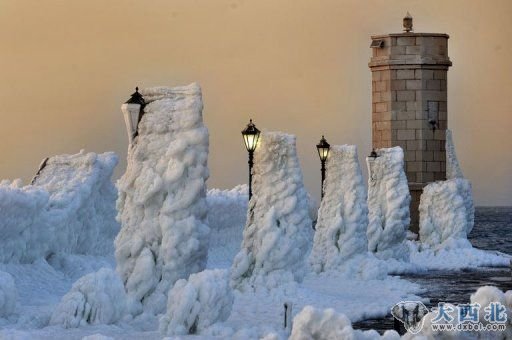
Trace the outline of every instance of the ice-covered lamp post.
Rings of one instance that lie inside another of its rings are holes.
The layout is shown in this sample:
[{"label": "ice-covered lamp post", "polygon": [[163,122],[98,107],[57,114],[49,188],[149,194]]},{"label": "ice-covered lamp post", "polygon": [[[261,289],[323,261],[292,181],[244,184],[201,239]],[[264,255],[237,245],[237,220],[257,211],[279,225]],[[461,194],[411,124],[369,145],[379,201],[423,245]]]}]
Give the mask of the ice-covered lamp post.
[{"label": "ice-covered lamp post", "polygon": [[368,162],[367,161],[368,167],[368,169],[370,180],[375,180],[375,178],[373,172],[373,166],[375,161],[378,156],[377,152],[373,148],[370,154],[367,158]]},{"label": "ice-covered lamp post", "polygon": [[252,196],[252,172],[254,153],[255,149],[256,149],[260,134],[260,130],[258,130],[250,118],[250,121],[246,128],[242,132],[242,133],[246,148],[249,154],[249,159],[248,163],[249,167],[249,200]]},{"label": "ice-covered lamp post", "polygon": [[136,87],[136,91],[132,94],[130,99],[124,103],[121,107],[123,113],[130,144],[132,144],[133,140],[138,134],[137,130],[138,124],[140,121],[144,112],[145,101],[142,95],[138,91],[138,87]]},{"label": "ice-covered lamp post", "polygon": [[330,148],[330,144],[326,141],[325,137],[322,135],[320,142],[316,145],[321,162],[321,197],[322,199],[324,195],[323,182],[324,184],[326,170],[325,165],[329,152]]}]

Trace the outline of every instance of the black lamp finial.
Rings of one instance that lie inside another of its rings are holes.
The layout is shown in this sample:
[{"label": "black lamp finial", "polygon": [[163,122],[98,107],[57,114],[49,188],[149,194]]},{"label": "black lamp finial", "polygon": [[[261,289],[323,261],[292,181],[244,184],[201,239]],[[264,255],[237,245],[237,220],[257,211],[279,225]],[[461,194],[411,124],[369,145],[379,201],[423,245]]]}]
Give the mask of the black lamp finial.
[{"label": "black lamp finial", "polygon": [[144,107],[146,103],[143,97],[138,91],[139,89],[137,85],[135,92],[131,94],[131,98],[126,101],[126,103],[131,104],[140,104],[142,108],[143,107]]}]

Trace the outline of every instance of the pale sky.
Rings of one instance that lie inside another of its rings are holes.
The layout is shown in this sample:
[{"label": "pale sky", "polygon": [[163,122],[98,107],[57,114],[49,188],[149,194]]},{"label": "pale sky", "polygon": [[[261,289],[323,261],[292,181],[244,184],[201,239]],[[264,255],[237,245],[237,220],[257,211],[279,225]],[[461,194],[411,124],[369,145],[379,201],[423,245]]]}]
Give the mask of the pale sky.
[{"label": "pale sky", "polygon": [[362,162],[371,149],[371,74],[368,67],[370,35],[401,32],[401,19],[408,10],[414,18],[414,31],[450,34],[449,54],[454,66],[448,72],[448,123],[453,132],[460,163],[466,176],[472,181],[476,203],[480,205],[512,205],[512,42],[512,1],[456,0],[425,1],[383,0],[362,1],[356,0],[252,0],[218,0],[116,1],[112,0],[56,1],[0,0],[0,113],[0,178],[30,180],[43,157],[64,153],[76,153],[82,148],[93,152],[114,151],[121,157],[116,176],[124,173],[127,138],[120,107],[136,87],[172,86],[198,82],[203,89],[204,119],[210,131],[209,187],[228,188],[247,181],[247,156],[240,133],[251,116],[260,129],[279,130],[295,134],[307,189],[318,196],[320,184],[320,166],[315,146],[323,133],[331,144],[357,144]]}]

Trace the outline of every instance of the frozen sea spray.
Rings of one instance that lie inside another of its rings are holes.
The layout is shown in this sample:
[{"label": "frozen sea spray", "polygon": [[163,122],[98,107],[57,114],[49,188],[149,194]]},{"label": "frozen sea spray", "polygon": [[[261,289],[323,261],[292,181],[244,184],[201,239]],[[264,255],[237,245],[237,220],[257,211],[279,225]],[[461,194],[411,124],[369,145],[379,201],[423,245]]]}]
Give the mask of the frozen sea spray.
[{"label": "frozen sea spray", "polygon": [[471,183],[463,177],[455,152],[455,148],[453,144],[451,131],[447,130],[446,146],[447,160],[447,180],[434,182],[429,184],[424,188],[421,196],[419,209],[420,213],[420,228],[419,233],[421,242],[426,246],[434,249],[460,247],[472,247],[467,238],[474,225],[474,209]]},{"label": "frozen sea spray", "polygon": [[74,283],[70,291],[63,297],[53,313],[50,322],[53,325],[60,325],[66,328],[74,328],[90,324],[110,324],[119,321],[123,316],[126,310],[126,304],[127,300],[123,284],[116,272],[107,268],[103,268],[98,271],[84,276]]},{"label": "frozen sea spray", "polygon": [[405,243],[406,235],[410,222],[409,206],[410,202],[410,195],[406,176],[404,170],[404,156],[401,147],[377,149],[378,158],[367,157],[367,161],[369,173],[368,186],[369,225],[367,230],[368,244],[368,249],[373,252],[382,259],[392,258],[406,259],[408,254]]},{"label": "frozen sea spray", "polygon": [[199,273],[193,274],[187,280],[183,279],[179,280],[169,292],[167,310],[166,314],[160,318],[160,332],[166,336],[191,334],[198,333],[217,322],[221,322],[227,320],[230,316],[234,298],[233,292],[229,284],[229,271],[217,269],[215,270],[206,270]]},{"label": "frozen sea spray", "polygon": [[165,309],[167,292],[177,280],[188,277],[192,273],[202,271],[206,266],[210,230],[207,224],[206,183],[209,174],[207,166],[209,134],[203,123],[201,89],[196,83],[187,86],[171,88],[159,87],[142,90],[146,104],[143,117],[138,126],[138,135],[130,147],[126,172],[118,182],[119,197],[117,202],[118,218],[122,227],[115,241],[117,266],[130,298],[143,303],[145,310],[159,313]]},{"label": "frozen sea spray", "polygon": [[348,259],[358,254],[367,253],[367,240],[366,231],[368,224],[368,214],[366,190],[358,160],[356,146],[352,145],[331,146],[327,162],[326,177],[324,184],[324,197],[321,202],[310,261],[313,268],[316,272],[320,272],[331,269],[335,269]]},{"label": "frozen sea spray", "polygon": [[276,132],[263,132],[260,138],[260,144],[255,152],[253,187],[253,196],[249,204],[249,209],[240,252],[236,255],[232,268],[232,281],[235,286],[239,286],[245,283],[274,287],[282,284],[287,281],[301,280],[305,273],[305,261],[309,253],[312,236],[312,224],[309,213],[308,196],[303,184],[302,174],[296,152],[295,137],[284,133]]},{"label": "frozen sea spray", "polygon": [[30,262],[59,253],[68,253],[102,255],[111,253],[113,249],[113,240],[119,229],[119,225],[115,219],[116,212],[115,207],[116,191],[111,181],[111,177],[118,160],[114,153],[95,154],[82,151],[78,154],[53,156],[48,159],[45,166],[35,179],[33,185],[22,186],[20,181],[0,183],[0,233],[4,236],[0,241],[0,261],[5,263],[10,262]]}]

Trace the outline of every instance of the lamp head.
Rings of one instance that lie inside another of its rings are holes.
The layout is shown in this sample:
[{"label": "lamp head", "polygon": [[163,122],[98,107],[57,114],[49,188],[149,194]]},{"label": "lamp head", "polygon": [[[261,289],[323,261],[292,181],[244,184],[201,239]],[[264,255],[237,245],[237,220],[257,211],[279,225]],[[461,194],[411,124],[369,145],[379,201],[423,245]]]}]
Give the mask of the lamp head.
[{"label": "lamp head", "polygon": [[131,96],[125,103],[128,104],[138,104],[142,106],[142,108],[146,104],[144,99],[142,95],[138,92],[138,87],[136,87],[136,90]]},{"label": "lamp head", "polygon": [[322,137],[319,143],[316,145],[321,162],[326,161],[326,160],[328,156],[330,148],[330,144],[326,141],[325,137],[322,135]]},{"label": "lamp head", "polygon": [[250,119],[250,121],[246,128],[242,131],[242,133],[244,141],[247,151],[252,152],[256,149],[260,134],[260,130],[258,130],[252,121],[252,119]]},{"label": "lamp head", "polygon": [[409,12],[407,12],[407,14],[403,19],[403,24],[404,30],[405,32],[409,32],[413,31],[413,19]]},{"label": "lamp head", "polygon": [[142,116],[144,107],[145,105],[145,101],[141,94],[138,91],[138,87],[136,87],[136,91],[131,95],[131,98],[126,101],[121,107],[124,117],[125,122],[130,144],[132,143],[137,131],[138,124]]}]

